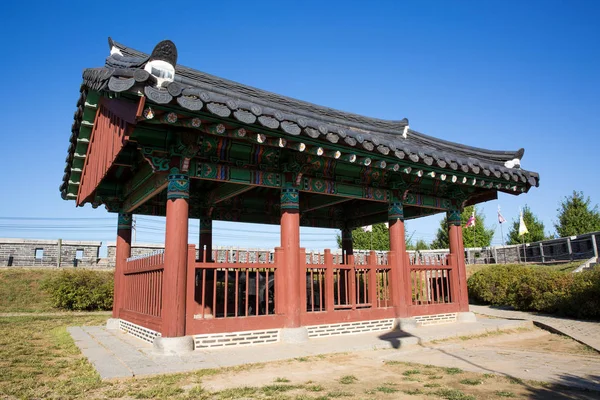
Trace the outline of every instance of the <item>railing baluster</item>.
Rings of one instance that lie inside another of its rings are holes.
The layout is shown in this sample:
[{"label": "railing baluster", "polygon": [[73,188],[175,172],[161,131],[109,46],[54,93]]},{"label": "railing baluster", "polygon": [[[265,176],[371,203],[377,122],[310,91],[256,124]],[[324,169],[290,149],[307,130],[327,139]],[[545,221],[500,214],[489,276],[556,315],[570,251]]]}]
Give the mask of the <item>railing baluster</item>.
[{"label": "railing baluster", "polygon": [[250,275],[250,270],[248,267],[245,272],[245,276],[246,280],[245,285],[245,314],[246,318],[248,316],[249,308],[249,282],[250,278],[249,273]]},{"label": "railing baluster", "polygon": [[265,270],[266,279],[265,277],[265,315],[269,315],[269,270],[267,267]]},{"label": "railing baluster", "polygon": [[224,318],[227,318],[228,314],[228,290],[229,286],[228,275],[229,269],[226,268],[225,271],[225,281],[224,300]]},{"label": "railing baluster", "polygon": [[218,317],[217,316],[217,310],[216,306],[217,300],[217,268],[214,268],[213,271],[213,299],[211,311],[214,318]]},{"label": "railing baluster", "polygon": [[206,318],[205,317],[206,301],[206,274],[207,270],[206,268],[202,268],[202,280],[201,295],[202,319]]},{"label": "railing baluster", "polygon": [[255,293],[256,301],[255,299],[256,306],[255,311],[255,315],[259,315],[259,297],[260,292],[259,287],[259,269],[257,268],[254,270],[256,271],[255,284],[256,288],[255,289]]},{"label": "railing baluster", "polygon": [[240,282],[240,272],[239,268],[235,270],[235,303],[233,307],[234,311],[234,316],[237,317],[238,315],[238,301],[239,301],[238,297],[238,293],[240,285],[239,280]]},{"label": "railing baluster", "polygon": [[314,271],[311,267],[309,274],[310,278],[310,299],[311,311],[314,312]]}]

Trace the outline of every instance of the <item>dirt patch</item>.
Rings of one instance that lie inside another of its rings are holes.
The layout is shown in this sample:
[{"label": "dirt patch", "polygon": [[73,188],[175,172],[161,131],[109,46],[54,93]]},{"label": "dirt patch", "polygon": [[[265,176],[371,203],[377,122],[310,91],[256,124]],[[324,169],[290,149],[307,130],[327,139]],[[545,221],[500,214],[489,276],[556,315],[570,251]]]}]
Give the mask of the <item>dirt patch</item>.
[{"label": "dirt patch", "polygon": [[[534,398],[555,399],[574,398],[587,399],[598,398],[599,393],[581,391],[576,389],[536,382],[523,381],[517,378],[495,374],[484,374],[437,366],[396,361],[382,361],[381,355],[387,351],[370,351],[347,354],[324,355],[266,364],[257,370],[241,370],[230,373],[207,376],[202,379],[203,389],[219,398],[223,394],[232,395],[236,393],[242,396],[252,394],[247,398],[270,398],[264,391],[280,390],[286,393],[284,398],[317,398],[352,397],[380,399],[401,398],[421,399],[434,398],[460,399],[495,398]],[[439,347],[468,342],[468,346],[483,346],[504,349],[553,353],[578,354],[589,357],[589,350],[584,346],[572,340],[536,328],[502,335],[473,338],[459,338],[433,346]]]},{"label": "dirt patch", "polygon": [[551,333],[540,329],[536,331],[536,336],[527,338],[527,336],[516,338],[510,336],[500,342],[492,343],[488,343],[489,346],[503,348],[508,348],[518,350],[525,350],[530,352],[553,353],[560,353],[572,355],[579,355],[597,357],[600,364],[600,353],[589,347],[573,340],[569,337]]}]

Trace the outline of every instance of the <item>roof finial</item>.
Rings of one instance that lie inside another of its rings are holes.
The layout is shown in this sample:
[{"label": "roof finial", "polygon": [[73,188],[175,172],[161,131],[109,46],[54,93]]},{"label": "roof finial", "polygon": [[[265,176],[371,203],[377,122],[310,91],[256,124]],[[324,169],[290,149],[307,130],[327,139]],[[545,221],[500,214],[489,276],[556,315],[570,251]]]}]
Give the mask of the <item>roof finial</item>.
[{"label": "roof finial", "polygon": [[177,50],[175,44],[169,40],[164,40],[157,44],[152,52],[144,69],[151,74],[157,79],[157,86],[161,87],[166,83],[174,81],[175,67],[177,60]]},{"label": "roof finial", "polygon": [[159,60],[164,61],[170,64],[174,67],[176,66],[178,54],[177,53],[177,49],[174,43],[170,40],[163,40],[156,45],[151,54],[149,61]]}]

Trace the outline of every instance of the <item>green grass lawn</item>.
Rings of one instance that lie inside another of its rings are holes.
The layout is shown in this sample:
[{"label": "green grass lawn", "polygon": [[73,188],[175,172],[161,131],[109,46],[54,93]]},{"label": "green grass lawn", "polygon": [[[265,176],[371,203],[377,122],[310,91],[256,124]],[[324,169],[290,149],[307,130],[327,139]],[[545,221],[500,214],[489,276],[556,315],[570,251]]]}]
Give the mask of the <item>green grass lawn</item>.
[{"label": "green grass lawn", "polygon": [[59,271],[54,269],[18,268],[7,268],[5,269],[0,269],[0,313],[15,312],[37,312],[58,311],[52,305],[48,294],[40,289],[40,282],[53,274],[57,274]]}]

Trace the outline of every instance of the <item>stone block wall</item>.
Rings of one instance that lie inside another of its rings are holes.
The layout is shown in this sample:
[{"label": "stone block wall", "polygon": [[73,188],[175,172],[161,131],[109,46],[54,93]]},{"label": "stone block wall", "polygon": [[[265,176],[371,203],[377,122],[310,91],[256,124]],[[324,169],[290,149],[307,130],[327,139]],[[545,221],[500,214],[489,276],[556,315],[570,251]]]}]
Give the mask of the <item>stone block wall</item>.
[{"label": "stone block wall", "polygon": [[[87,267],[114,268],[116,247],[114,242],[109,242],[107,246],[107,257],[100,259],[99,252],[102,242],[81,241],[16,239],[0,239],[0,267],[11,266],[41,266],[56,267],[58,263],[58,248],[61,247],[61,267],[83,266]],[[525,262],[547,262],[577,260],[586,260],[595,256],[600,248],[600,232],[594,232],[574,237],[555,239],[521,245],[496,246],[485,248],[465,248],[465,261],[469,264],[514,263]],[[137,243],[132,245],[132,257],[143,256],[164,249],[164,244],[151,244]],[[434,257],[443,259],[449,252],[448,248],[435,250],[408,251],[412,259],[416,255],[424,259]],[[217,255],[218,260],[224,259],[225,253],[229,252],[230,256],[234,255],[237,249],[219,247]],[[370,251],[354,249],[354,253],[357,260],[365,257]],[[313,252],[307,249],[307,259],[312,256],[322,258],[322,251]],[[385,263],[386,252],[376,252],[379,259]],[[341,257],[341,249],[332,249],[333,257]],[[273,258],[272,249],[257,251],[268,252],[268,257]],[[42,251],[44,255],[40,258],[36,258],[36,250]],[[261,254],[261,262],[266,255]],[[198,248],[196,254],[198,258]]]},{"label": "stone block wall", "polygon": [[[164,250],[164,244],[154,244],[134,243],[131,247],[131,256],[134,257],[143,256],[154,252],[160,250]],[[116,242],[109,242],[107,245],[107,260],[106,262],[108,267],[114,268],[115,264],[116,250]]]},{"label": "stone block wall", "polygon": [[0,267],[12,266],[23,267],[58,267],[60,262],[60,267],[96,267],[101,266],[99,255],[99,250],[102,242],[82,241],[53,240],[18,239],[8,238],[0,238]]}]

